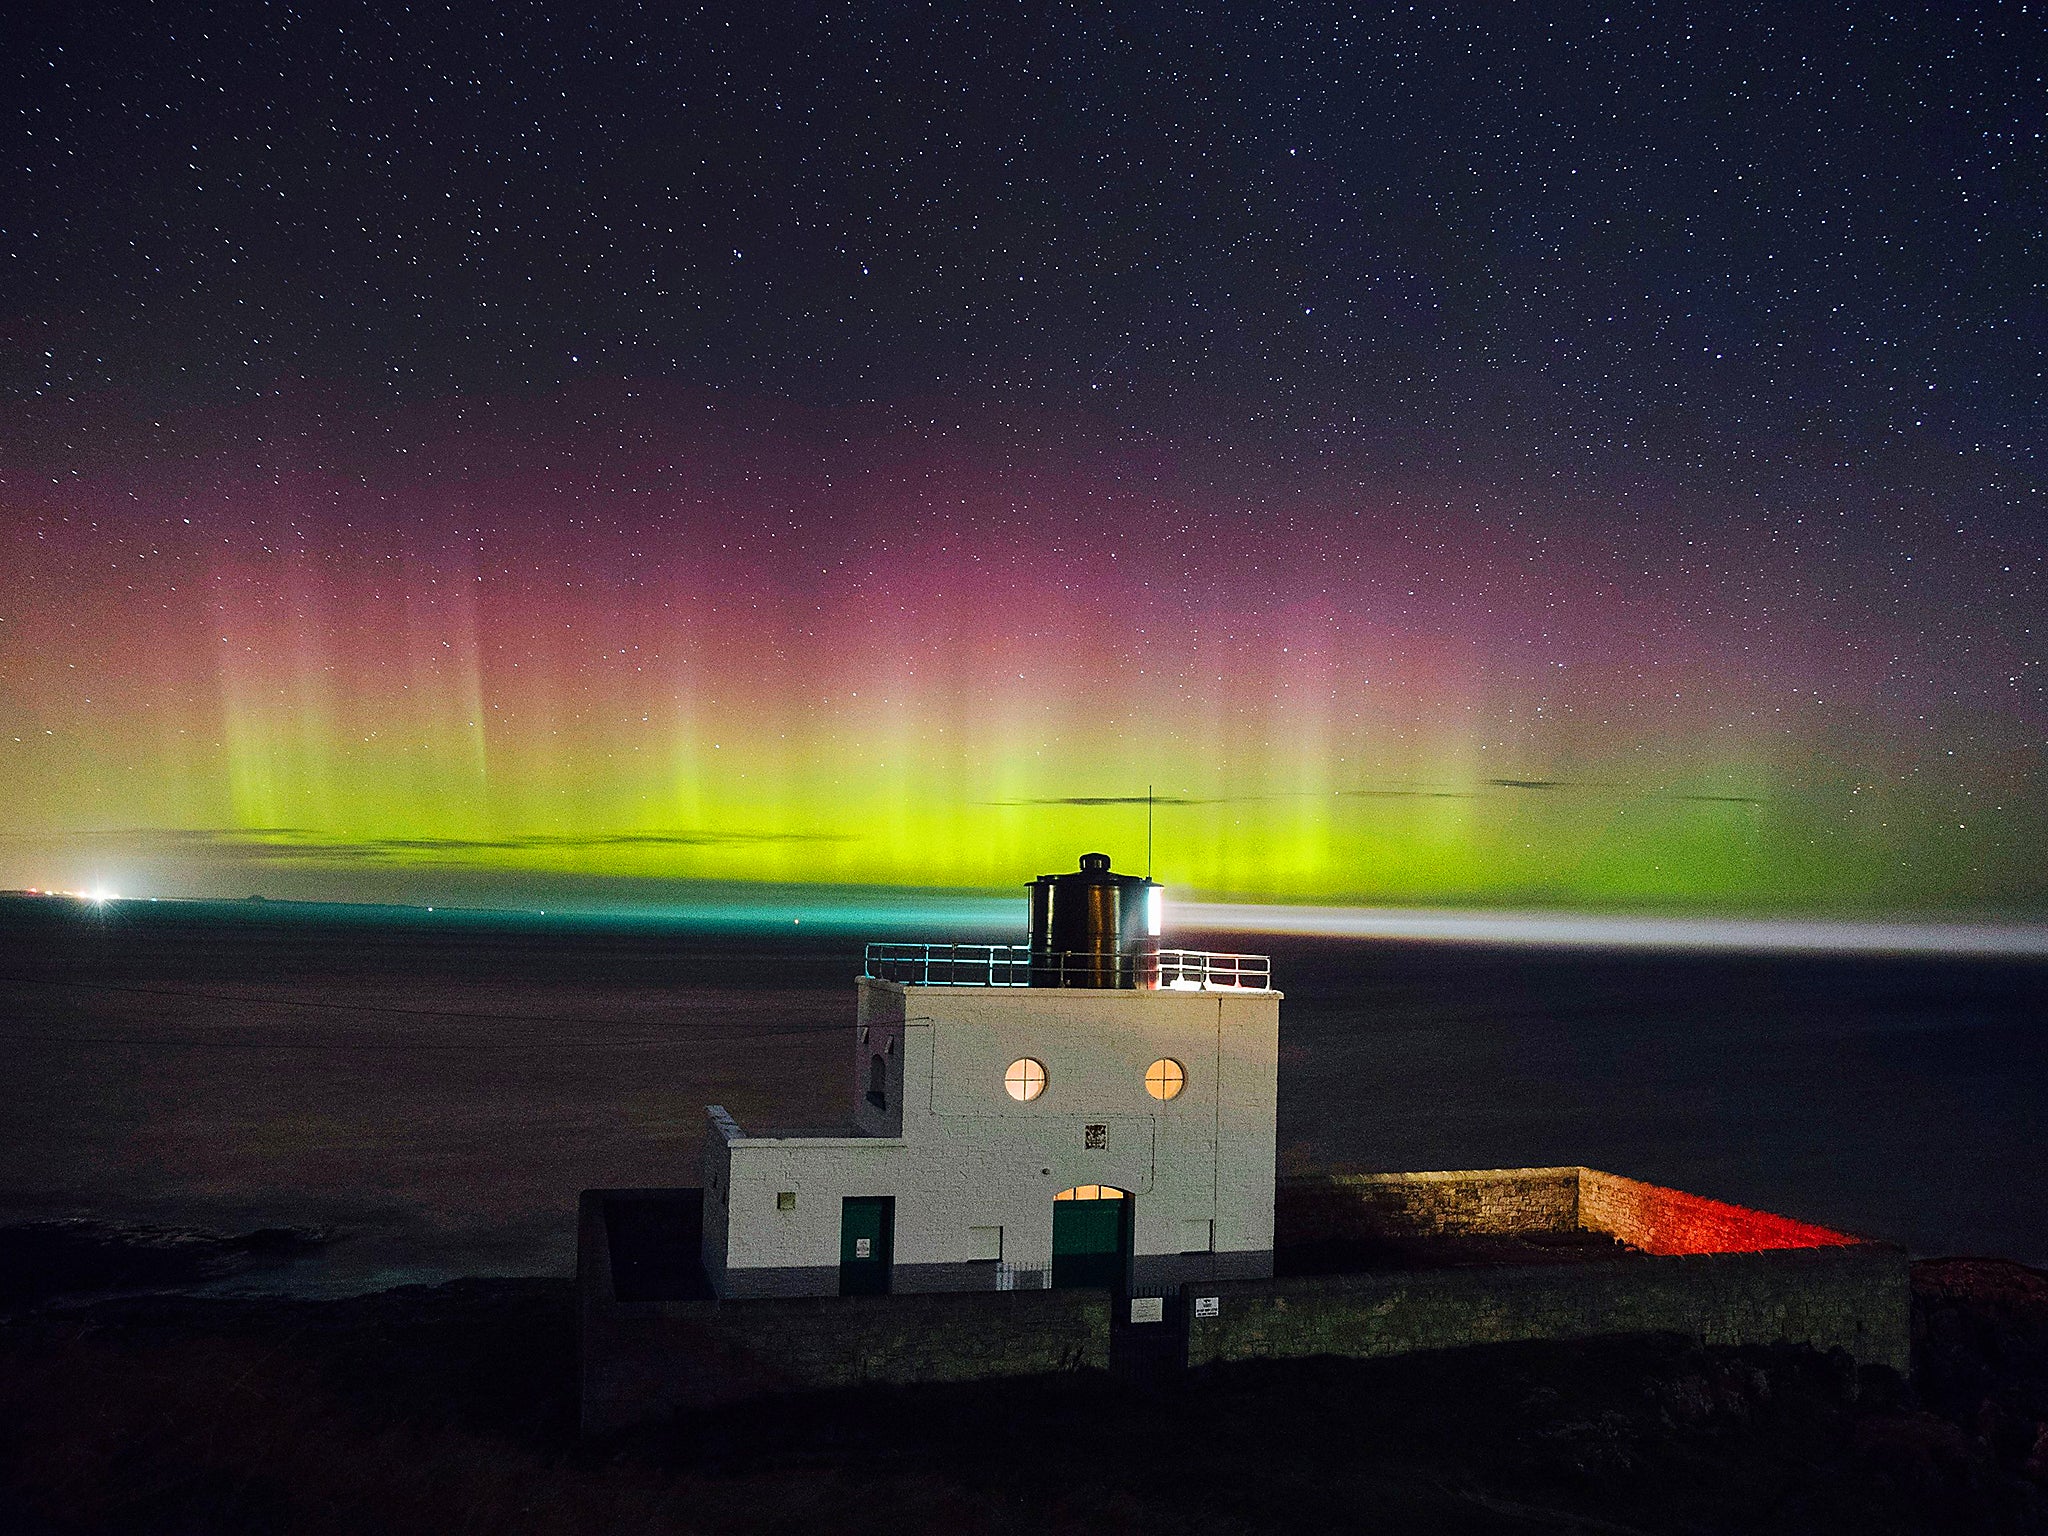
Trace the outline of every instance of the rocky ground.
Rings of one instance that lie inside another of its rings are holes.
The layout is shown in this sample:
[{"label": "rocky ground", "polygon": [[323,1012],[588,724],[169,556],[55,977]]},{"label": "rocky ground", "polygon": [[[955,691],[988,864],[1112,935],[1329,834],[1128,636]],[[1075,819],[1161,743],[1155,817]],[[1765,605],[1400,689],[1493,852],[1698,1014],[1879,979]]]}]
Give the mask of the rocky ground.
[{"label": "rocky ground", "polygon": [[597,1445],[574,1439],[572,1296],[566,1281],[475,1281],[326,1302],[145,1297],[19,1310],[0,1326],[0,1529],[12,1533],[736,1531],[1272,1532],[1300,1530],[1766,1532],[2048,1532],[2048,1275],[2003,1262],[1953,1259],[1917,1267],[1914,1381],[1799,1348],[1707,1350],[1670,1338],[1501,1346],[1396,1360],[1247,1363],[1198,1373],[1169,1390],[1147,1391],[1097,1376],[824,1393],[705,1415]]},{"label": "rocky ground", "polygon": [[286,1228],[264,1228],[227,1235],[176,1227],[102,1223],[82,1218],[18,1223],[0,1229],[0,1315],[67,1296],[190,1288],[211,1280],[246,1279],[254,1271],[277,1266],[321,1245],[322,1234]]}]

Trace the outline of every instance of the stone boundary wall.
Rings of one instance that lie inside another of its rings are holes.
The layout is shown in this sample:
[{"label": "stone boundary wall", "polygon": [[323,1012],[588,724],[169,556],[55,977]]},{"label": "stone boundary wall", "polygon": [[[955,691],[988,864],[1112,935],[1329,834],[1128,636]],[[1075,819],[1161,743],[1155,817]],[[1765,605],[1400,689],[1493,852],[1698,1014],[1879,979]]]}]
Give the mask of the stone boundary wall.
[{"label": "stone boundary wall", "polygon": [[645,1199],[647,1191],[585,1191],[579,1203],[579,1369],[583,1433],[596,1434],[653,1420],[680,1409],[864,1382],[930,1382],[1108,1368],[1110,1345],[1110,1297],[1107,1291],[1085,1290],[905,1294],[885,1296],[764,1299],[722,1303],[714,1300],[616,1301],[605,1205],[607,1198]]},{"label": "stone boundary wall", "polygon": [[1845,1349],[1860,1361],[1908,1369],[1910,1300],[1907,1255],[1901,1250],[1809,1224],[1585,1167],[1307,1177],[1282,1181],[1278,1192],[1280,1240],[1307,1248],[1319,1242],[1600,1232],[1619,1238],[1638,1252],[1566,1264],[1407,1268],[1281,1280],[1259,1287],[1214,1285],[1222,1315],[1191,1320],[1191,1361],[1322,1353],[1373,1356],[1514,1339],[1561,1339],[1640,1331],[1680,1332],[1716,1344],[1795,1342]]},{"label": "stone boundary wall", "polygon": [[[1337,1237],[1470,1237],[1610,1232],[1638,1250],[1562,1263],[1467,1263],[1273,1279],[1201,1280],[1180,1287],[1190,1364],[1323,1354],[1370,1357],[1508,1341],[1673,1331],[1714,1345],[1804,1343],[1905,1372],[1910,1367],[1908,1257],[1901,1249],[1586,1168],[1322,1177],[1282,1183],[1283,1236],[1305,1243]],[[1112,1299],[1106,1290],[938,1292],[847,1298],[663,1299],[640,1277],[620,1274],[631,1300],[617,1299],[608,1206],[640,1225],[634,1242],[685,1254],[688,1232],[648,1234],[650,1210],[665,1201],[687,1214],[694,1190],[585,1191],[579,1209],[580,1373],[584,1432],[601,1433],[691,1407],[864,1382],[931,1382],[1109,1368],[1112,1354]]]},{"label": "stone boundary wall", "polygon": [[1676,1332],[1716,1345],[1792,1342],[1844,1349],[1859,1361],[1908,1370],[1910,1297],[1905,1253],[1873,1243],[1749,1253],[1657,1257],[1642,1255],[1570,1265],[1506,1266],[1323,1276],[1219,1284],[1200,1292],[1218,1301],[1218,1316],[1190,1318],[1190,1364],[1253,1358],[1319,1355],[1370,1357],[1516,1340],[1583,1338],[1623,1333]]},{"label": "stone boundary wall", "polygon": [[1281,1180],[1276,1193],[1278,1240],[1296,1243],[1400,1237],[1561,1234],[1579,1230],[1608,1234],[1651,1255],[1687,1255],[1855,1245],[1862,1239],[1832,1229],[1587,1167],[1310,1176]]},{"label": "stone boundary wall", "polygon": [[1276,1195],[1276,1246],[1334,1240],[1360,1241],[1396,1235],[1458,1236],[1573,1232],[1579,1228],[1581,1168],[1551,1168],[1302,1177],[1280,1180]]},{"label": "stone boundary wall", "polygon": [[1606,1232],[1650,1254],[1667,1256],[1849,1246],[1860,1240],[1845,1233],[1689,1193],[1591,1169],[1577,1169],[1579,1223],[1587,1229]]}]

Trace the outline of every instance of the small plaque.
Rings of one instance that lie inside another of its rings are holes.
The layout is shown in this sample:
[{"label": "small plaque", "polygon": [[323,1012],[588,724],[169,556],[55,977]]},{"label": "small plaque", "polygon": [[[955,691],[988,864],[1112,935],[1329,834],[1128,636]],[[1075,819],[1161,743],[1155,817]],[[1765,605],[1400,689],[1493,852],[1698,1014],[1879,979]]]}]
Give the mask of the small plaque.
[{"label": "small plaque", "polygon": [[1133,1324],[1144,1323],[1157,1323],[1164,1320],[1163,1297],[1133,1297],[1130,1304],[1130,1320]]},{"label": "small plaque", "polygon": [[1084,1128],[1084,1150],[1107,1150],[1107,1124],[1086,1124]]},{"label": "small plaque", "polygon": [[1199,1318],[1215,1318],[1220,1316],[1220,1297],[1215,1296],[1195,1297],[1194,1304],[1194,1317]]},{"label": "small plaque", "polygon": [[860,1259],[869,1259],[873,1257],[872,1244],[872,1239],[867,1237],[856,1237],[855,1242],[855,1258]]},{"label": "small plaque", "polygon": [[785,1191],[777,1193],[776,1202],[778,1211],[791,1211],[795,1209],[796,1203],[796,1196],[794,1191]]}]

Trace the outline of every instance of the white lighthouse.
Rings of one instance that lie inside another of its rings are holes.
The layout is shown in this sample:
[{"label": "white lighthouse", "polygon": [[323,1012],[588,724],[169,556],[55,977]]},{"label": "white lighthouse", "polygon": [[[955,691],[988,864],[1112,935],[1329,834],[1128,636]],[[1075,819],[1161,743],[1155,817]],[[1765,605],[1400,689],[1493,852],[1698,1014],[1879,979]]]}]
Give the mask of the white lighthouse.
[{"label": "white lighthouse", "polygon": [[852,1130],[752,1135],[714,1105],[704,1152],[703,1263],[720,1298],[1099,1286],[1158,1295],[1186,1281],[1272,1275],[1278,1003],[1265,957],[1160,949],[1160,887],[1111,870],[1107,855],[1088,854],[1075,872],[1033,882],[1029,946],[869,945],[853,1029]]}]

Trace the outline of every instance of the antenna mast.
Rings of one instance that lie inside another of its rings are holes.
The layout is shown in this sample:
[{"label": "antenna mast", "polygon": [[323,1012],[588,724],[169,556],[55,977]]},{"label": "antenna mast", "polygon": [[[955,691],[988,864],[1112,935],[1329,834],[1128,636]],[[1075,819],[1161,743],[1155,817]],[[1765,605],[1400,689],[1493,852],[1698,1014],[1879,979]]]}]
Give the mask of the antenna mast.
[{"label": "antenna mast", "polygon": [[1154,786],[1148,785],[1147,805],[1148,809],[1147,826],[1147,850],[1146,879],[1151,879],[1153,856],[1154,796]]}]

